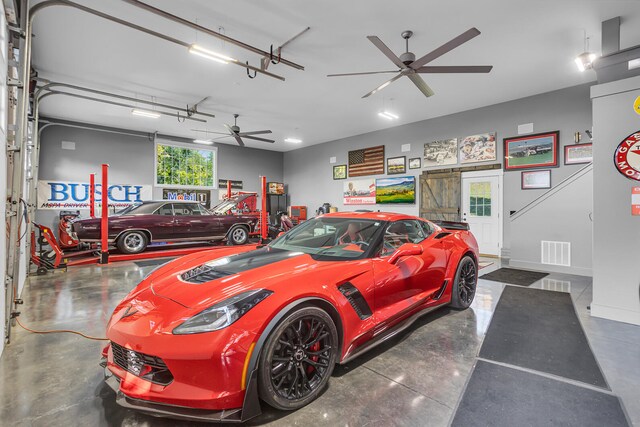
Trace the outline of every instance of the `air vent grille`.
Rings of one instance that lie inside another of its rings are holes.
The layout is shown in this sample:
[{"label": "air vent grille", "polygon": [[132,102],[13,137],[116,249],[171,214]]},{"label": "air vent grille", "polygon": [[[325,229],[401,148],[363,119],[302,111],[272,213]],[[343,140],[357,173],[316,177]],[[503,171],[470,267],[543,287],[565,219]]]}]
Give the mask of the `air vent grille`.
[{"label": "air vent grille", "polygon": [[541,263],[544,264],[562,266],[571,266],[571,242],[545,241],[541,241]]},{"label": "air vent grille", "polygon": [[361,320],[364,320],[368,318],[372,315],[372,312],[364,297],[360,292],[354,285],[348,282],[338,286],[338,290],[342,293],[349,302]]}]

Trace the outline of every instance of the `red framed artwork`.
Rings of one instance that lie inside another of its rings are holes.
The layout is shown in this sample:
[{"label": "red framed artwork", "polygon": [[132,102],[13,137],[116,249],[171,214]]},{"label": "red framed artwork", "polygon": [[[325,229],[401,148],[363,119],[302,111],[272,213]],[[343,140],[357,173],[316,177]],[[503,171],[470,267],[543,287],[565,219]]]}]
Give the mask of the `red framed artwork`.
[{"label": "red framed artwork", "polygon": [[514,170],[558,167],[559,131],[549,132],[503,139],[504,145],[504,170]]},{"label": "red framed artwork", "polygon": [[591,163],[593,159],[592,148],[593,148],[592,143],[584,143],[580,144],[565,145],[564,149],[564,165],[578,164],[582,164]]}]

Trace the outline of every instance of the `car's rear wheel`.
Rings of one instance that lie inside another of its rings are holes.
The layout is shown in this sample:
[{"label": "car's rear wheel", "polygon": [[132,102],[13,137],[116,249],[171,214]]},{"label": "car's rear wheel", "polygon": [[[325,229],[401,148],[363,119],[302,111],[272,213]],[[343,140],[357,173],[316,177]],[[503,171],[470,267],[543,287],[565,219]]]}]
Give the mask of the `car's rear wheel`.
[{"label": "car's rear wheel", "polygon": [[316,307],[306,307],[295,312],[284,319],[269,336],[260,358],[259,381],[259,391],[261,399],[272,407],[282,410],[294,410],[302,407],[314,400],[323,390],[330,378],[339,352],[337,329],[330,316],[324,311]]},{"label": "car's rear wheel", "polygon": [[477,282],[477,266],[473,258],[467,255],[468,256],[463,257],[458,266],[455,277],[452,292],[451,306],[458,309],[465,309],[469,307],[473,301],[475,295]]},{"label": "car's rear wheel", "polygon": [[235,226],[229,233],[229,239],[233,245],[242,245],[247,243],[249,236],[248,229],[244,226]]},{"label": "car's rear wheel", "polygon": [[125,232],[119,237],[116,244],[119,250],[124,253],[129,254],[134,254],[142,252],[145,250],[148,244],[148,239],[147,234],[141,231],[134,230]]}]

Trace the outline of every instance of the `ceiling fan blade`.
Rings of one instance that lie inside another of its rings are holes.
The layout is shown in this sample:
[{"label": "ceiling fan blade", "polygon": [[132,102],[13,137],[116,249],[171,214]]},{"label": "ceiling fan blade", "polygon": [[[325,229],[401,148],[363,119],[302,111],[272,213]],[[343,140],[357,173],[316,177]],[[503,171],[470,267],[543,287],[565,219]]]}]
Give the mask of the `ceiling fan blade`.
[{"label": "ceiling fan blade", "polygon": [[214,141],[226,138],[233,137],[233,135],[230,135],[228,134],[226,135],[210,139],[212,140],[210,141]]},{"label": "ceiling fan blade", "polygon": [[226,124],[223,124],[227,130],[228,130],[231,135],[235,134],[230,125],[229,125],[225,123]]},{"label": "ceiling fan blade", "polygon": [[275,141],[273,140],[262,138],[251,136],[244,136],[244,138],[248,139],[255,140],[263,142],[274,143]]},{"label": "ceiling fan blade", "polygon": [[376,36],[367,36],[368,39],[386,56],[397,66],[402,69],[406,68],[406,65]]},{"label": "ceiling fan blade", "polygon": [[403,73],[400,73],[395,76],[389,80],[382,84],[372,91],[361,97],[365,98],[370,96],[374,94],[384,88],[404,75]]},{"label": "ceiling fan blade", "polygon": [[251,135],[268,134],[272,133],[272,131],[270,130],[259,130],[261,131],[257,131],[241,132],[237,134],[242,137],[243,137]]},{"label": "ceiling fan blade", "polygon": [[233,136],[237,142],[239,146],[244,147],[245,145],[242,139],[238,136],[234,134]]},{"label": "ceiling fan blade", "polygon": [[473,27],[465,32],[446,43],[410,64],[410,68],[415,69],[421,67],[443,55],[459,46],[477,36],[481,33],[477,28]]},{"label": "ceiling fan blade", "polygon": [[419,75],[412,73],[413,74],[408,74],[407,76],[418,88],[423,94],[427,97],[433,96],[435,93]]},{"label": "ceiling fan blade", "polygon": [[381,74],[396,73],[399,71],[397,70],[393,71],[384,71],[364,72],[349,73],[331,74],[327,75],[327,77],[348,76],[370,75],[375,74]]},{"label": "ceiling fan blade", "polygon": [[192,132],[199,132],[209,134],[213,134],[228,135],[227,133],[217,132],[204,130],[196,129],[191,129]]},{"label": "ceiling fan blade", "polygon": [[488,73],[492,70],[493,66],[423,66],[414,70],[418,73]]}]

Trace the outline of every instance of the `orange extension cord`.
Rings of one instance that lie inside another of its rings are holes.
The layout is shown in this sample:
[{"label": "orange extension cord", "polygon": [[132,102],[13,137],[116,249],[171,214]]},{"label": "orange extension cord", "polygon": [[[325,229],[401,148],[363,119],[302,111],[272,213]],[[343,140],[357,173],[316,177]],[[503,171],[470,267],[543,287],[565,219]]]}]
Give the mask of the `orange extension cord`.
[{"label": "orange extension cord", "polygon": [[23,325],[20,321],[18,317],[14,318],[16,319],[18,325],[27,331],[32,333],[39,334],[65,333],[70,333],[78,335],[90,340],[103,341],[108,341],[108,338],[95,337],[87,335],[77,331],[69,330],[50,330],[40,331],[31,329]]}]

